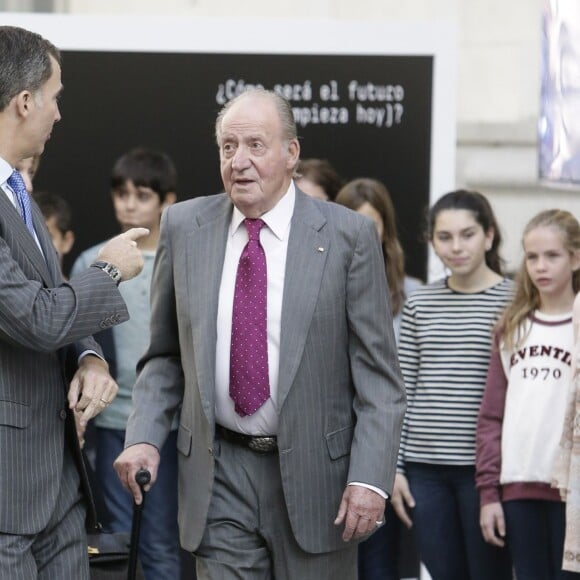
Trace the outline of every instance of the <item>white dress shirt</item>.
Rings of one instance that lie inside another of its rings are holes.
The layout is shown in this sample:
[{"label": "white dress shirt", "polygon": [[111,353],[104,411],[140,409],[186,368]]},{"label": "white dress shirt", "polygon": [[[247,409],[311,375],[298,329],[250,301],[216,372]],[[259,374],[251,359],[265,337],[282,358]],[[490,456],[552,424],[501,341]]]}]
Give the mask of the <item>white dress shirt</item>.
[{"label": "white dress shirt", "polygon": [[[20,215],[21,211],[15,193],[7,182],[14,170],[10,165],[10,164],[0,157],[0,188],[12,203]],[[36,232],[34,232],[34,237],[37,245],[42,253],[42,249],[38,238]]]},{"label": "white dress shirt", "polygon": [[215,407],[217,423],[232,430],[252,435],[276,435],[278,428],[277,391],[278,385],[282,304],[289,233],[295,200],[295,189],[292,181],[289,188],[274,208],[260,217],[267,225],[260,230],[260,241],[265,251],[267,274],[267,331],[270,398],[253,415],[242,417],[235,412],[235,405],[229,394],[230,352],[234,290],[238,263],[243,250],[248,241],[248,235],[243,223],[245,217],[238,209],[234,207],[227,240],[219,296],[217,323],[216,364],[216,398]]}]

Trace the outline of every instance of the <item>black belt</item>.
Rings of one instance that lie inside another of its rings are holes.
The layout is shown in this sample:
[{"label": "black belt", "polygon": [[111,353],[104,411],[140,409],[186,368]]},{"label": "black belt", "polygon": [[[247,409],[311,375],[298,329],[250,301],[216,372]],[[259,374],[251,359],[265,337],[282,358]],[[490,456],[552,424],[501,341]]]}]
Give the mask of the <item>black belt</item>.
[{"label": "black belt", "polygon": [[270,453],[278,451],[277,436],[252,436],[233,431],[220,425],[216,424],[216,433],[224,440],[234,444],[246,447],[255,452],[260,453]]}]

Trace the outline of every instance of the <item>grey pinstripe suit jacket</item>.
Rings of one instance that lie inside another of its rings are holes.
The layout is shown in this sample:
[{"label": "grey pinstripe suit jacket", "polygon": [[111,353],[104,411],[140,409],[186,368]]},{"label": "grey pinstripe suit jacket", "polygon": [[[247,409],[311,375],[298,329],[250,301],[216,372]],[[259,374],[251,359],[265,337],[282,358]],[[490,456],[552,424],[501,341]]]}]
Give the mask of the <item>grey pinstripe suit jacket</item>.
[{"label": "grey pinstripe suit jacket", "polygon": [[[398,366],[382,256],[373,222],[337,205],[313,200],[297,190],[289,240],[282,313],[278,396],[280,465],[287,508],[297,541],[306,552],[325,552],[345,547],[340,531],[333,523],[347,481],[365,482],[391,492],[405,404],[404,388]],[[218,296],[228,229],[233,209],[229,198],[224,194],[186,201],[170,207],[164,214],[152,289],[152,337],[134,393],[134,409],[128,425],[126,445],[146,441],[160,448],[170,428],[172,414],[183,401],[178,437],[180,528],[182,546],[194,551],[201,540],[211,494],[213,474],[215,349]]]},{"label": "grey pinstripe suit jacket", "polygon": [[5,194],[0,190],[0,532],[14,534],[35,534],[44,528],[54,508],[61,477],[65,439],[65,422],[74,457],[79,450],[66,399],[68,384],[65,368],[66,354],[71,354],[76,365],[76,356],[86,349],[101,351],[94,341],[87,337],[102,328],[128,319],[128,312],[118,290],[105,272],[92,268],[63,286],[58,260],[39,208],[33,203],[34,224],[43,252],[43,256],[19,214]]}]

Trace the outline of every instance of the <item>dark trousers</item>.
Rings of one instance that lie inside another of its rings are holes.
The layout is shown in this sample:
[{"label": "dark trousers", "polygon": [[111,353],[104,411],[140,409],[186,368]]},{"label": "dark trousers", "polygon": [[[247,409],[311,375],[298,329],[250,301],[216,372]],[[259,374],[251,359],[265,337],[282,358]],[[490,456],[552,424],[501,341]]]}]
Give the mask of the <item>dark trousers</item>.
[{"label": "dark trousers", "polygon": [[518,580],[565,580],[580,579],[580,574],[562,571],[562,565],[565,528],[565,504],[561,502],[534,500],[511,500],[503,503],[507,529],[507,542],[513,561],[516,574]]},{"label": "dark trousers", "polygon": [[[177,458],[176,443],[177,431],[172,431],[162,449],[157,481],[148,494],[142,516],[139,550],[139,556],[146,580],[179,580],[181,573],[181,560],[177,519]],[[105,530],[112,532],[126,532],[131,530],[133,506],[132,497],[122,485],[113,467],[113,462],[123,449],[125,434],[123,430],[96,428],[96,476],[102,492],[108,514],[108,520]]]},{"label": "dark trousers", "polygon": [[474,482],[474,466],[445,466],[415,463],[406,463],[409,484],[416,503],[412,516],[421,558],[434,580],[512,580],[511,565],[507,549],[498,549],[484,542],[480,529],[479,522],[479,499]]},{"label": "dark trousers", "polygon": [[420,572],[420,564],[416,544],[414,528],[408,530],[400,520],[389,503],[385,513],[385,524],[376,531],[370,538],[359,544],[358,559],[359,580],[398,580],[402,578],[419,578]]},{"label": "dark trousers", "polygon": [[80,492],[78,473],[69,450],[65,446],[64,459],[60,490],[53,513],[44,530],[37,534],[29,535],[14,535],[0,533],[0,580],[89,580],[89,567],[85,526],[86,512],[85,501]]}]

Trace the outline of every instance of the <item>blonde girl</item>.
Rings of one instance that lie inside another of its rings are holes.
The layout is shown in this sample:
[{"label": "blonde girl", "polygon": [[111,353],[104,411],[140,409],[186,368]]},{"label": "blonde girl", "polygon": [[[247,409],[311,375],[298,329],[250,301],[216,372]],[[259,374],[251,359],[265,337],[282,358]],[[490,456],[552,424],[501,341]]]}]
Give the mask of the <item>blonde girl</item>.
[{"label": "blonde girl", "polygon": [[565,525],[565,507],[557,490],[550,486],[553,467],[562,428],[570,384],[573,343],[572,310],[575,295],[580,289],[580,227],[576,218],[566,211],[548,210],[540,213],[529,222],[523,233],[524,261],[518,276],[515,297],[500,320],[477,427],[477,464],[476,481],[481,501],[480,524],[485,541],[496,546],[508,545],[518,580],[558,580],[578,578],[577,574],[561,571]]}]

